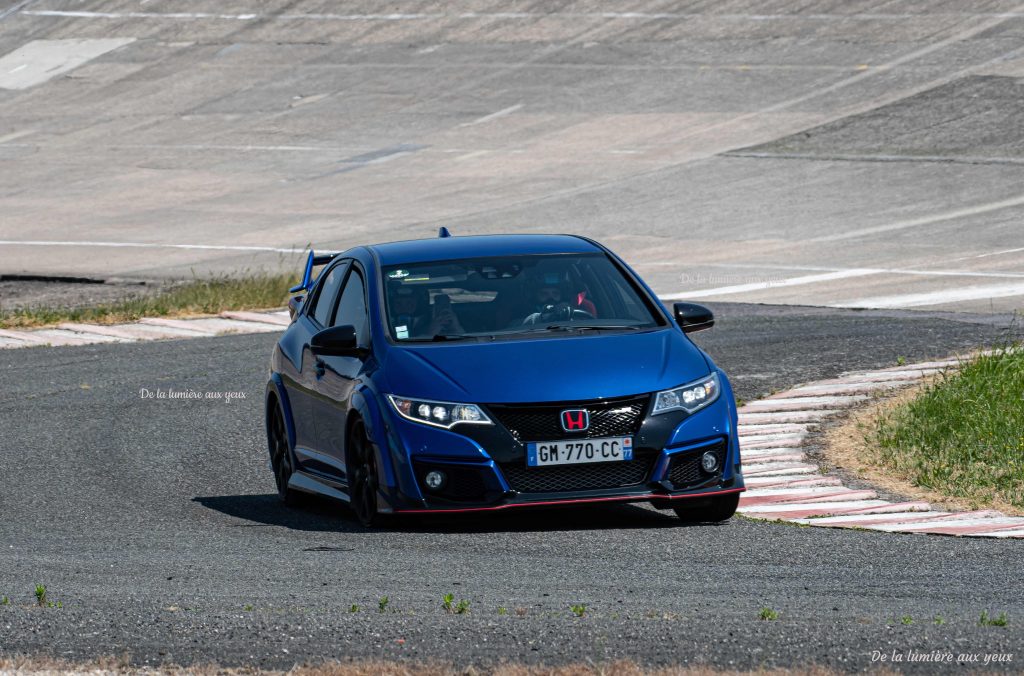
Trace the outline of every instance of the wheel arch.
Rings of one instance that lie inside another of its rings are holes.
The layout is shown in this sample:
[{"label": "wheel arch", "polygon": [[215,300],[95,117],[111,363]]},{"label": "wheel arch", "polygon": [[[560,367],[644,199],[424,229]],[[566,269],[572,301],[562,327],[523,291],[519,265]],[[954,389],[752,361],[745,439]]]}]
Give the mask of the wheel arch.
[{"label": "wheel arch", "polygon": [[380,407],[378,398],[372,389],[364,386],[353,392],[350,408],[345,427],[346,441],[346,463],[348,459],[348,439],[356,422],[361,421],[365,427],[368,439],[377,457],[379,470],[382,474],[378,478],[380,487],[390,499],[399,487],[396,464],[386,422]]},{"label": "wheel arch", "polygon": [[279,374],[273,373],[269,380],[265,392],[264,425],[269,435],[270,415],[271,407],[278,404],[283,416],[290,449],[294,452],[295,442],[295,430],[293,416],[286,390]]}]

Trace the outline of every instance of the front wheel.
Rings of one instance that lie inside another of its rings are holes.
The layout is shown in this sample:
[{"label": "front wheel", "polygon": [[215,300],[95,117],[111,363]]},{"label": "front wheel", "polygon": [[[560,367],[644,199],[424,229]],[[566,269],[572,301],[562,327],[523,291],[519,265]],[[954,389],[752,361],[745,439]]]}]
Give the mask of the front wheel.
[{"label": "front wheel", "polygon": [[300,494],[289,487],[289,481],[294,471],[293,456],[291,452],[282,412],[279,405],[275,403],[271,412],[268,429],[268,439],[271,463],[278,495],[287,506],[297,506],[300,502]]},{"label": "front wheel", "polygon": [[681,520],[691,523],[700,522],[720,522],[729,520],[736,512],[740,497],[739,492],[727,495],[713,497],[701,502],[701,504],[677,507],[672,508]]},{"label": "front wheel", "polygon": [[350,503],[355,514],[364,527],[381,526],[383,518],[379,513],[377,504],[378,482],[378,474],[375,454],[364,425],[361,421],[357,421],[352,427],[350,435],[347,469]]}]

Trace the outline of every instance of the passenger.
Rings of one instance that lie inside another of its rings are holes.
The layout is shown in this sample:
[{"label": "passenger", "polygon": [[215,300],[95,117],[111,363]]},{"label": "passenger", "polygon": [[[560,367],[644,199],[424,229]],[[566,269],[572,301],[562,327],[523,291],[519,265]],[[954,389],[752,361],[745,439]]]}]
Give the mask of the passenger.
[{"label": "passenger", "polygon": [[397,339],[405,339],[425,333],[431,323],[423,308],[426,295],[426,289],[417,289],[405,286],[399,286],[391,291],[392,324]]}]

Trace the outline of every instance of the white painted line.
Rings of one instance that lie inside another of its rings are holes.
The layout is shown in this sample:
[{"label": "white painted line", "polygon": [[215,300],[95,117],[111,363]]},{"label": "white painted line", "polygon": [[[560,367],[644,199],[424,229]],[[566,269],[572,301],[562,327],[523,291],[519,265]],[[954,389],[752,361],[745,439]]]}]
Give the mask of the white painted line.
[{"label": "white painted line", "polygon": [[934,512],[928,511],[910,511],[904,512],[861,514],[848,514],[825,517],[792,519],[795,522],[809,525],[832,526],[879,524],[895,524],[936,519],[947,516],[951,513],[938,511]]},{"label": "white painted line", "polygon": [[917,370],[906,370],[866,373],[850,374],[845,374],[836,379],[837,382],[860,383],[868,383],[892,381],[909,381],[913,379],[919,380],[925,376],[934,374],[945,370],[945,367],[941,368],[925,368]]},{"label": "white painted line", "polygon": [[770,453],[774,452],[779,453],[790,453],[794,452],[794,448],[800,448],[798,447],[787,446],[769,447],[759,447],[755,449],[749,449],[741,444],[741,456],[745,459],[748,453]]},{"label": "white painted line", "polygon": [[895,389],[917,384],[918,380],[887,380],[883,381],[870,381],[828,384],[806,385],[790,390],[786,394],[792,397],[838,395],[865,392],[869,392],[887,389]]},{"label": "white painted line", "polygon": [[[906,364],[879,370],[878,373],[883,374],[888,373],[899,372],[903,370],[910,370],[915,371],[922,370],[935,369],[940,370],[958,366],[963,363],[965,358],[959,356],[943,360],[939,360],[912,364]],[[987,351],[980,351],[972,354],[980,354]]]},{"label": "white painted line", "polygon": [[796,439],[790,439],[754,441],[748,441],[744,439],[740,439],[740,445],[743,450],[773,448],[771,449],[787,448],[791,450],[802,446],[804,443],[803,437]]},{"label": "white painted line", "polygon": [[[749,444],[759,444],[764,442],[777,441],[787,441],[791,440],[800,441],[806,437],[806,432],[780,432],[782,433],[754,434],[741,435],[741,440],[744,445]],[[783,446],[788,444],[779,444]]]},{"label": "white painted line", "polygon": [[743,420],[740,420],[737,430],[739,437],[755,435],[760,435],[776,433],[802,433],[806,434],[812,426],[811,424],[787,423],[769,424],[753,424],[747,423]]},{"label": "white painted line", "polygon": [[36,337],[32,331],[19,331],[0,329],[0,338],[16,341],[20,341],[22,344],[31,345],[44,345],[50,342],[40,337]]},{"label": "white painted line", "polygon": [[808,239],[803,241],[818,242],[831,242],[857,238],[911,228],[988,213],[994,211],[1017,206],[1024,205],[1024,195],[998,201],[907,220],[899,221],[893,223],[847,231]]},{"label": "white painted line", "polygon": [[767,488],[763,489],[749,490],[742,494],[742,499],[746,499],[758,497],[792,497],[792,499],[802,499],[819,495],[834,495],[838,493],[847,491],[850,489],[826,487],[828,488],[811,487],[809,488]]},{"label": "white painted line", "polygon": [[831,513],[838,513],[848,510],[876,507],[880,508],[892,504],[882,500],[864,500],[842,501],[815,503],[802,503],[766,504],[743,507],[741,497],[741,504],[738,511],[753,516],[764,514],[770,515],[774,513],[779,513],[774,518],[784,518],[783,514],[790,512],[807,512],[824,514]]},{"label": "white painted line", "polygon": [[0,144],[2,144],[25,137],[35,133],[35,130],[22,130],[20,131],[11,133],[4,136],[0,136]]},{"label": "white painted line", "polygon": [[783,462],[788,463],[797,462],[801,462],[806,459],[805,453],[795,450],[789,453],[782,453],[774,452],[768,455],[757,455],[753,453],[743,453],[743,464],[745,467],[754,468],[770,463],[778,463]]},{"label": "white painted line", "polygon": [[748,474],[752,476],[768,476],[782,474],[794,474],[798,473],[809,474],[817,472],[818,468],[814,465],[783,462],[776,463],[768,463],[747,467],[744,471],[744,475]]},{"label": "white painted line", "polygon": [[[871,268],[879,274],[885,274],[919,276],[977,277],[986,278],[1024,278],[1024,273],[1004,272],[989,272],[958,270],[928,270],[897,268]],[[827,266],[762,264],[738,263],[701,263],[702,267],[729,269],[772,270],[817,272],[844,272],[860,268],[850,268]],[[679,266],[678,261],[653,261],[632,264],[636,268],[667,266]],[[985,256],[1024,251],[1024,249],[1012,249],[999,252],[963,258],[957,258],[952,260],[966,260]]]},{"label": "white painted line", "polygon": [[849,396],[820,396],[790,397],[782,396],[775,398],[771,398],[752,401],[745,404],[745,407],[761,408],[768,407],[779,404],[810,405],[816,404],[846,406],[868,398],[866,395],[851,395]]},{"label": "white painted line", "polygon": [[56,76],[71,70],[101,55],[133,42],[135,38],[111,38],[83,39],[76,38],[55,40],[34,40],[25,44],[0,58],[0,89],[22,90],[44,82]]},{"label": "white painted line", "polygon": [[894,524],[875,524],[864,527],[874,530],[880,530],[888,532],[898,531],[903,532],[926,531],[931,530],[936,531],[941,530],[949,532],[960,530],[973,530],[977,532],[988,532],[984,529],[999,530],[1024,527],[1024,518],[1016,517],[992,517],[987,517],[942,520],[933,522]]},{"label": "white painted line", "polygon": [[1014,529],[975,533],[966,533],[965,536],[972,537],[1014,538],[1024,538],[1024,526],[1020,529]]},{"label": "white painted line", "polygon": [[804,422],[813,423],[836,414],[838,410],[828,409],[818,409],[809,411],[758,412],[747,412],[739,413],[739,421],[740,425],[751,423],[772,422],[784,423],[789,422],[797,423]]},{"label": "white painted line", "polygon": [[741,455],[743,463],[746,463],[752,459],[757,458],[768,458],[785,455],[789,455],[799,451],[792,447],[785,447],[783,448],[770,448],[742,449]]},{"label": "white painted line", "polygon": [[183,338],[192,338],[203,335],[190,330],[179,329],[163,326],[159,326],[142,323],[129,323],[106,326],[98,326],[89,330],[112,335],[120,335],[125,337],[144,341]]},{"label": "white painted line", "polygon": [[274,324],[280,327],[290,325],[291,321],[287,314],[283,317],[276,313],[263,313],[247,311],[226,311],[221,313],[221,316],[230,319],[249,322]]},{"label": "white painted line", "polygon": [[[71,344],[116,343],[129,342],[125,340],[100,333],[86,332],[70,329],[63,327],[41,330],[35,332],[37,335],[50,336],[71,341]],[[77,343],[74,341],[81,341]]]},{"label": "white painted line", "polygon": [[840,486],[841,482],[838,478],[802,475],[773,475],[769,476],[746,477],[745,482],[748,487],[772,488],[826,486]]},{"label": "white painted line", "polygon": [[487,149],[483,149],[481,150],[474,151],[455,156],[454,161],[463,161],[471,159],[485,155],[494,151]]},{"label": "white painted line", "polygon": [[66,331],[58,329],[40,329],[25,332],[31,334],[33,340],[41,340],[52,346],[68,346],[89,344],[96,341],[91,341],[85,337],[70,331]]},{"label": "white painted line", "polygon": [[106,336],[126,342],[133,342],[142,339],[137,335],[135,335],[119,326],[113,325],[100,325],[86,324],[71,322],[58,324],[58,328],[93,335],[99,335]]},{"label": "white painted line", "polygon": [[187,328],[202,331],[211,331],[217,334],[230,333],[246,333],[281,332],[281,326],[268,323],[258,323],[219,317],[199,318],[181,320],[187,324]]},{"label": "white painted line", "polygon": [[800,276],[776,281],[759,282],[706,289],[702,289],[678,292],[660,296],[665,301],[735,294],[768,289],[781,288],[878,274],[882,271],[875,269],[851,269],[842,271]]},{"label": "white painted line", "polygon": [[[125,12],[70,10],[24,10],[20,13],[31,16],[96,19],[121,19],[130,18],[184,20],[218,19],[243,21],[284,20],[341,21],[414,21],[446,19],[480,19],[533,20],[549,18],[565,18],[651,21],[656,20],[711,19],[760,22],[805,20],[812,21],[861,20],[884,21],[908,21],[920,19],[920,14],[908,13],[803,13],[798,14],[774,13],[720,13],[615,11],[593,12],[442,12],[341,14],[329,13],[283,14],[246,13],[230,14],[199,12],[152,12],[130,11]],[[1000,20],[1024,17],[1024,13],[1017,11],[1002,12],[933,12],[930,16],[960,19],[993,19]]]},{"label": "white painted line", "polygon": [[211,245],[189,244],[173,244],[130,242],[61,241],[25,240],[0,240],[0,245],[16,246],[79,247],[143,248],[160,248],[210,250],[261,251],[280,253],[301,253],[309,249],[295,247],[287,248],[280,248],[260,246]]},{"label": "white painted line", "polygon": [[139,320],[140,324],[152,325],[161,328],[168,328],[192,332],[198,336],[213,336],[217,332],[210,330],[206,330],[192,326],[190,321],[186,320],[181,320],[158,318],[144,318]]},{"label": "white painted line", "polygon": [[828,307],[888,309],[925,306],[974,300],[1017,296],[1024,295],[1024,282],[998,285],[961,287],[937,291],[912,294],[881,296],[864,298],[832,304]]},{"label": "white painted line", "polygon": [[1014,248],[983,254],[977,255],[967,258],[984,258],[994,256],[1016,253],[1024,252],[1024,248]]},{"label": "white painted line", "polygon": [[524,104],[520,103],[498,111],[459,125],[461,127],[467,127],[482,124],[490,121],[513,113],[523,108]]}]

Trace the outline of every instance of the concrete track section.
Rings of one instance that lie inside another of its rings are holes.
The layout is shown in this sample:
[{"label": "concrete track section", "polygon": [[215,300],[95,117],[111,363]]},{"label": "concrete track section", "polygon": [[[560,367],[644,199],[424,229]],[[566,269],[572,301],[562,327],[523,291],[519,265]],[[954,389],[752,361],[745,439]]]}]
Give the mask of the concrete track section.
[{"label": "concrete track section", "polygon": [[[607,662],[624,656],[647,664],[707,664],[725,668],[805,667],[812,662],[842,671],[871,669],[872,652],[940,651],[979,657],[1013,654],[1012,662],[991,663],[986,669],[1018,670],[1024,612],[1020,540],[936,537],[829,528],[806,528],[738,518],[721,525],[684,526],[672,514],[641,506],[618,506],[404,522],[392,530],[363,530],[345,507],[328,502],[290,510],[278,502],[268,468],[260,400],[274,334],[266,334],[0,351],[0,477],[0,598],[0,652],[45,653],[72,658],[129,653],[135,664],[244,664],[280,667],[322,658],[449,659],[459,664]],[[915,364],[986,346],[1007,337],[1002,318],[712,304],[720,324],[697,339],[732,377],[738,395],[748,401],[810,381],[894,366],[899,356]],[[470,603],[468,614],[448,615],[440,605],[447,592]],[[37,583],[62,607],[34,608]],[[980,626],[980,613],[1009,617],[1007,626]],[[159,389],[204,395],[158,399],[144,395]],[[934,674],[935,664],[917,663],[893,667]],[[774,622],[759,619],[763,607],[780,613]],[[585,604],[583,618],[569,608]]]},{"label": "concrete track section", "polygon": [[727,3],[467,0],[458,3],[295,0],[242,1],[10,0],[0,10],[0,250],[0,270],[11,273],[156,278],[264,267],[293,269],[307,243],[327,248],[429,235],[442,223],[459,233],[572,232],[596,236],[623,254],[663,294],[741,302],[994,312],[1019,310],[1024,293],[1021,84],[1024,73],[1024,6],[1010,0],[972,2],[736,0]]}]

